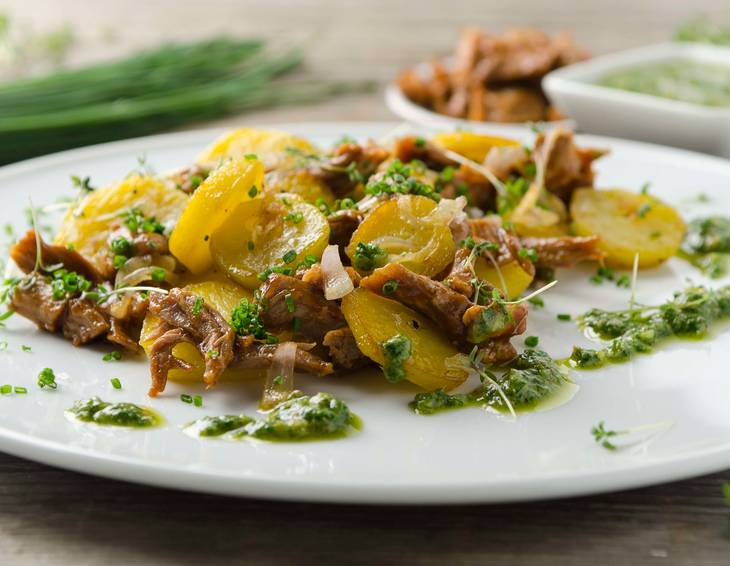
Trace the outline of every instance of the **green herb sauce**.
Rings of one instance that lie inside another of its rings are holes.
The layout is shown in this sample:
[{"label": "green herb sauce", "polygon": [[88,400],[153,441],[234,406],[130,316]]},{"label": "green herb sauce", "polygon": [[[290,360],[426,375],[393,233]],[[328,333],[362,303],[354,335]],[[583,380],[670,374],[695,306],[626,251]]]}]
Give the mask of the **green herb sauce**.
[{"label": "green herb sauce", "polygon": [[658,343],[673,337],[686,338],[701,338],[705,336],[713,324],[721,320],[730,318],[730,286],[725,286],[715,290],[697,286],[675,293],[672,299],[659,306],[639,306],[621,311],[607,311],[599,309],[592,309],[579,318],[579,324],[584,328],[590,329],[601,338],[608,341],[607,345],[600,349],[594,349],[575,347],[568,361],[570,366],[583,369],[601,367],[609,363],[617,363],[629,360],[637,354],[651,352]]},{"label": "green herb sauce", "polygon": [[396,383],[405,379],[406,375],[404,364],[410,357],[412,348],[410,340],[405,336],[398,334],[386,340],[381,343],[381,348],[385,357],[385,362],[382,369],[386,379],[392,383]]},{"label": "green herb sauce", "polygon": [[730,260],[730,218],[719,216],[694,219],[688,224],[687,231],[678,255],[691,263],[709,277],[714,278],[722,277],[727,273]]},{"label": "green herb sauce", "polygon": [[97,397],[93,397],[88,399],[77,401],[66,412],[76,419],[85,422],[90,422],[100,425],[118,426],[136,428],[145,428],[159,426],[163,421],[160,415],[151,409],[127,402],[113,403],[106,402]]},{"label": "green herb sauce", "polygon": [[199,437],[217,437],[226,435],[230,438],[237,439],[249,437],[271,441],[296,441],[330,439],[344,437],[351,428],[360,429],[360,421],[349,409],[346,404],[327,393],[318,393],[312,396],[297,395],[278,405],[259,419],[244,415],[207,416],[197,420],[186,427],[187,432]]},{"label": "green herb sauce", "polygon": [[714,107],[730,107],[730,66],[709,64],[690,60],[678,60],[665,63],[655,63],[638,66],[608,74],[598,81],[599,85],[675,100]]},{"label": "green herb sauce", "polygon": [[409,405],[417,414],[428,415],[446,410],[470,406],[490,407],[501,412],[506,412],[508,408],[504,398],[505,396],[515,410],[521,412],[532,410],[555,395],[566,385],[571,383],[558,364],[544,351],[537,349],[526,349],[509,365],[509,369],[499,378],[495,379],[496,384],[486,381],[470,393],[456,394],[448,394],[442,389],[417,394]]}]

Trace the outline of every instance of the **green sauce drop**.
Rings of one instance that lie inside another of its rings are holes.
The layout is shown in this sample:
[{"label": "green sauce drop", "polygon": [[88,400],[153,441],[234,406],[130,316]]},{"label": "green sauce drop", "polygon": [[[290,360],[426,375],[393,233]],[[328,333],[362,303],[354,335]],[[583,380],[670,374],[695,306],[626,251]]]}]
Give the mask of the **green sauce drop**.
[{"label": "green sauce drop", "polygon": [[279,404],[259,419],[244,415],[207,416],[197,420],[187,426],[185,430],[190,434],[201,437],[216,437],[226,435],[231,438],[238,439],[249,437],[271,441],[298,441],[332,439],[346,436],[351,428],[359,430],[361,426],[361,420],[350,411],[346,404],[327,393],[318,393],[312,396],[297,395]]},{"label": "green sauce drop", "polygon": [[90,422],[100,425],[104,425],[137,428],[146,428],[158,426],[164,421],[160,415],[152,409],[127,402],[113,403],[106,402],[97,397],[93,397],[88,399],[77,401],[66,412],[76,419],[85,422]]},{"label": "green sauce drop", "polygon": [[712,326],[721,320],[730,318],[730,286],[725,286],[714,290],[698,286],[675,293],[673,298],[658,306],[644,306],[618,311],[607,311],[599,309],[592,309],[579,318],[580,326],[591,330],[601,338],[608,341],[607,345],[600,349],[575,347],[567,363],[574,368],[589,369],[602,367],[609,363],[618,363],[626,361],[638,354],[651,352],[658,344],[671,338],[698,339],[705,337]]},{"label": "green sauce drop", "polygon": [[471,392],[460,394],[450,394],[441,389],[417,394],[409,405],[413,411],[424,416],[457,408],[478,406],[492,408],[500,412],[509,412],[505,397],[516,412],[524,412],[536,409],[548,400],[553,398],[566,386],[572,383],[553,359],[544,351],[537,349],[526,349],[509,365],[509,369],[499,378],[495,378],[495,383],[485,382]]},{"label": "green sauce drop", "polygon": [[719,216],[709,216],[711,217],[700,218],[690,221],[678,255],[699,269],[710,278],[720,278],[728,272],[728,265],[730,261],[730,218]]}]

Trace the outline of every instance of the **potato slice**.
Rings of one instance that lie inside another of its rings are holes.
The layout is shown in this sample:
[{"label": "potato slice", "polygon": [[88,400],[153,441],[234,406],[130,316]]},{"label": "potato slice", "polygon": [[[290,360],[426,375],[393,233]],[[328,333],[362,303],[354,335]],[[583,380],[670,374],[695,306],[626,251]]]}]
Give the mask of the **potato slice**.
[{"label": "potato slice", "polygon": [[633,264],[635,255],[639,253],[639,267],[651,267],[659,264],[675,254],[680,246],[686,227],[679,213],[672,207],[649,195],[639,194],[619,189],[604,190],[580,189],[573,193],[570,209],[576,234],[580,236],[596,235],[600,237],[600,247],[606,254],[606,262],[613,267],[630,268]]},{"label": "potato slice", "polygon": [[259,193],[262,186],[264,170],[261,161],[242,158],[227,162],[217,169],[203,182],[190,199],[170,237],[170,251],[193,273],[198,274],[209,270],[213,264],[209,240],[212,233],[233,211],[240,202],[253,200]]},{"label": "potato slice", "polygon": [[218,266],[234,280],[251,289],[255,289],[262,283],[257,275],[270,267],[280,267],[293,269],[309,255],[319,260],[329,240],[330,229],[326,217],[314,206],[304,202],[295,195],[282,194],[246,201],[240,204],[211,235],[211,251]]},{"label": "potato slice", "polygon": [[373,244],[381,248],[387,255],[380,264],[396,262],[417,273],[429,276],[433,276],[441,272],[453,261],[455,246],[451,232],[443,217],[434,213],[437,206],[434,201],[423,196],[403,195],[385,202],[369,214],[355,231],[345,252],[352,261],[355,256],[358,243]]},{"label": "potato slice", "polygon": [[154,177],[143,175],[131,175],[119,183],[93,191],[68,212],[53,242],[60,245],[72,244],[77,251],[87,257],[92,257],[108,245],[107,241],[110,225],[115,222],[120,222],[122,214],[133,208],[139,208],[148,217],[154,217],[168,228],[173,226],[190,199],[186,194],[167,185]]},{"label": "potato slice", "polygon": [[[253,295],[250,291],[236,284],[223,275],[216,273],[209,273],[198,282],[186,285],[183,289],[203,298],[206,304],[217,310],[226,320],[230,320],[232,311],[240,302],[243,298],[252,299]],[[204,371],[204,361],[199,351],[192,345],[188,343],[180,343],[173,348],[173,355],[191,364],[194,368],[189,371],[174,369],[169,372],[168,379],[175,381],[201,381]],[[144,320],[140,338],[140,344],[148,355],[153,341],[150,337],[155,331],[160,321],[158,317],[148,313]],[[222,376],[221,380],[237,380],[264,377],[266,373],[266,369],[248,369],[226,369]]]},{"label": "potato slice", "polygon": [[208,167],[215,167],[227,159],[239,159],[248,154],[255,154],[264,164],[267,170],[278,166],[293,157],[287,153],[287,148],[294,148],[308,154],[316,152],[314,146],[308,141],[285,132],[274,130],[247,128],[238,128],[223,135],[197,157],[196,162],[200,165]]},{"label": "potato slice", "polygon": [[433,143],[445,149],[451,150],[469,159],[478,163],[482,163],[491,148],[505,146],[520,146],[520,141],[504,138],[491,136],[465,131],[455,131],[453,132],[444,132],[436,134],[432,139]]},{"label": "potato slice", "polygon": [[495,287],[501,290],[504,295],[510,299],[515,299],[521,295],[529,286],[533,279],[533,275],[524,270],[518,261],[511,261],[499,267],[499,272],[488,259],[483,257],[477,257],[474,263],[474,271],[479,279],[486,281]]},{"label": "potato slice", "polygon": [[332,205],[336,199],[330,188],[312,175],[308,170],[276,170],[266,174],[264,182],[264,190],[273,194],[280,193],[288,193],[295,194],[311,204],[315,204],[318,199],[322,199],[327,205]]},{"label": "potato slice", "polygon": [[347,322],[355,337],[358,347],[363,353],[381,366],[386,362],[381,345],[383,341],[399,334],[408,338],[411,344],[411,355],[403,364],[407,380],[427,390],[442,388],[449,390],[461,384],[468,377],[466,372],[455,372],[453,368],[447,367],[447,360],[459,353],[433,322],[400,303],[383,297],[362,288],[358,288],[343,298],[341,308]]}]

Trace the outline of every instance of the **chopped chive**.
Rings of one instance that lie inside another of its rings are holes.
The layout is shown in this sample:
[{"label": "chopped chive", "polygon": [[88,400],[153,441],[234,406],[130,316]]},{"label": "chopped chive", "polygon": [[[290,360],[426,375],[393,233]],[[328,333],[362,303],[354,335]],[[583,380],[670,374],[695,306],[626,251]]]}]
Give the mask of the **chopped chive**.
[{"label": "chopped chive", "polygon": [[162,268],[158,267],[157,267],[152,270],[151,275],[152,280],[156,282],[161,282],[165,281],[166,275],[166,270]]},{"label": "chopped chive", "polygon": [[102,357],[103,362],[104,361],[116,361],[121,360],[122,356],[121,352],[119,351],[114,350],[114,351],[109,352]]},{"label": "chopped chive", "polygon": [[21,348],[23,352],[31,352],[32,350],[31,346],[26,345],[22,345]]},{"label": "chopped chive", "polygon": [[122,388],[122,384],[120,380],[120,379],[115,377],[110,380],[111,384],[112,385],[114,389],[120,390]]},{"label": "chopped chive", "polygon": [[196,297],[196,299],[194,305],[192,309],[192,314],[195,315],[199,314],[201,310],[203,305],[203,301],[202,297]]},{"label": "chopped chive", "polygon": [[570,314],[569,314],[562,313],[557,315],[557,319],[563,321],[570,321],[572,317],[571,316]]},{"label": "chopped chive", "polygon": [[5,385],[0,386],[0,394],[4,395],[8,395],[12,393],[12,386],[8,384],[3,384]]},{"label": "chopped chive", "polygon": [[521,248],[518,253],[519,257],[528,259],[533,263],[537,263],[538,257],[536,250],[529,248]]},{"label": "chopped chive", "polygon": [[301,321],[299,317],[293,317],[292,322],[292,327],[294,332],[298,332],[300,330],[301,326]]},{"label": "chopped chive", "polygon": [[247,247],[249,251],[253,251],[255,249],[255,245],[253,241],[248,241],[247,243]]},{"label": "chopped chive", "polygon": [[647,202],[645,202],[639,207],[638,211],[638,215],[641,219],[642,218],[646,217],[651,208],[651,204]]},{"label": "chopped chive", "polygon": [[244,159],[249,161],[256,160],[258,159],[257,154],[254,153],[244,154]]},{"label": "chopped chive", "polygon": [[282,256],[282,260],[284,264],[288,264],[292,262],[296,259],[297,252],[294,250],[289,250]]},{"label": "chopped chive", "polygon": [[250,198],[254,198],[258,193],[258,190],[256,186],[254,185],[249,189],[248,194]]},{"label": "chopped chive", "polygon": [[39,373],[37,385],[41,388],[47,387],[51,389],[57,389],[56,377],[55,374],[51,368],[45,368]]},{"label": "chopped chive", "polygon": [[391,295],[397,290],[399,285],[398,281],[394,280],[389,280],[383,284],[382,289],[384,295]]},{"label": "chopped chive", "polygon": [[202,407],[203,401],[202,396],[198,395],[195,395],[193,398],[193,402],[194,406],[198,407]]},{"label": "chopped chive", "polygon": [[284,296],[284,297],[288,312],[291,313],[295,312],[296,308],[293,297],[291,292],[287,292]]},{"label": "chopped chive", "polygon": [[536,336],[529,336],[525,338],[524,342],[525,346],[529,348],[533,348],[537,346],[540,339]]},{"label": "chopped chive", "polygon": [[193,402],[193,397],[188,394],[181,394],[180,396],[180,400],[185,403],[190,404]]},{"label": "chopped chive", "polygon": [[545,304],[544,305],[544,301],[541,296],[536,296],[529,299],[528,298],[528,302],[537,308],[543,308]]},{"label": "chopped chive", "polygon": [[28,392],[27,388],[26,388],[22,386],[15,386],[14,389],[14,393],[19,394],[27,394]]}]

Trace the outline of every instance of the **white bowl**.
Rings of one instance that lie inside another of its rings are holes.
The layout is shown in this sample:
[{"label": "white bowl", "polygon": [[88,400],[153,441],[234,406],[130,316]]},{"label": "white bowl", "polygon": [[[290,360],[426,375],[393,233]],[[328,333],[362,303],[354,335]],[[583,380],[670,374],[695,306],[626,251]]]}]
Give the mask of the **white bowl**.
[{"label": "white bowl", "polygon": [[[385,101],[388,108],[396,115],[406,121],[421,126],[434,129],[465,129],[480,133],[500,134],[507,137],[523,135],[535,126],[533,122],[513,123],[476,121],[456,118],[434,112],[414,103],[405,95],[397,84],[393,83],[386,88],[385,95]],[[547,129],[558,126],[563,128],[574,129],[575,123],[571,120],[539,122],[540,129]],[[414,71],[423,77],[430,76],[430,66],[424,63],[414,66]],[[442,61],[447,69],[450,65],[452,60],[447,58]]]},{"label": "white bowl", "polygon": [[553,71],[543,79],[543,88],[560,109],[576,120],[579,130],[587,132],[640,140],[679,147],[730,157],[730,107],[720,108],[679,101],[597,85],[599,79],[612,72],[654,62],[658,63],[683,59],[730,66],[730,48],[702,44],[680,43],[665,43],[599,57]]}]

